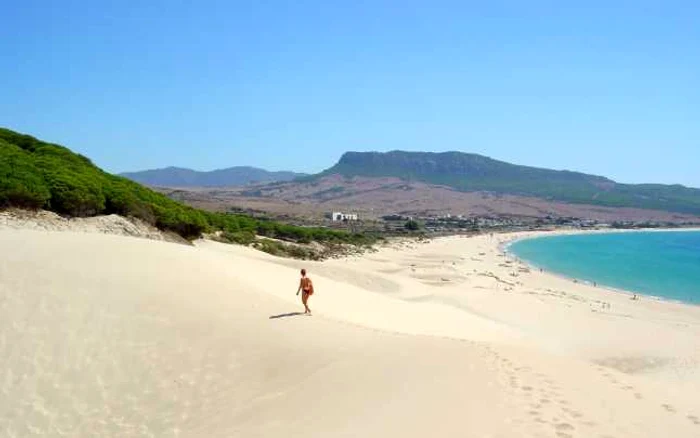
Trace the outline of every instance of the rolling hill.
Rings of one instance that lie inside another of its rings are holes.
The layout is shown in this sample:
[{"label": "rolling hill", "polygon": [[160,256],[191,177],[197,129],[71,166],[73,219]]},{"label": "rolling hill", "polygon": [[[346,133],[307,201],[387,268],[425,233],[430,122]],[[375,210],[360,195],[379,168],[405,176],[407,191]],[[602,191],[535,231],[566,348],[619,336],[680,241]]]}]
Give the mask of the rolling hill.
[{"label": "rolling hill", "polygon": [[284,171],[271,172],[266,170],[247,166],[240,166],[204,172],[185,168],[171,167],[142,171],[121,173],[120,175],[137,182],[151,186],[170,187],[215,187],[238,186],[254,183],[265,183],[283,181],[290,181],[307,175],[299,173]]}]

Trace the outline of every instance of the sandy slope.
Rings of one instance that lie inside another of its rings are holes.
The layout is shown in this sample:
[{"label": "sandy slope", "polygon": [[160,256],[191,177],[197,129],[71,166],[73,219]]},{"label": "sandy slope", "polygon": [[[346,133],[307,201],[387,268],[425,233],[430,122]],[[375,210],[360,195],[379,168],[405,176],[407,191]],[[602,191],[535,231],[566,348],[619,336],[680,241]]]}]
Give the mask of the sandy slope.
[{"label": "sandy slope", "polygon": [[115,214],[92,217],[80,217],[66,218],[52,212],[43,210],[35,211],[16,209],[0,210],[0,229],[8,229],[54,231],[65,231],[98,233],[138,237],[154,240],[161,240],[189,244],[186,240],[172,232],[162,232],[153,226],[135,218],[126,218]]},{"label": "sandy slope", "polygon": [[13,230],[0,231],[0,436],[216,436],[319,436],[489,436],[616,437],[657,436],[694,437],[700,435],[700,410],[697,397],[698,309],[664,303],[630,302],[627,298],[537,273],[519,274],[519,284],[506,291],[500,280],[478,274],[488,269],[501,279],[511,268],[501,267],[495,239],[448,239],[401,250],[386,249],[365,258],[306,264],[319,292],[312,298],[313,317],[287,315],[301,309],[294,296],[299,262],[278,259],[244,248],[200,241],[196,247],[107,235]]}]

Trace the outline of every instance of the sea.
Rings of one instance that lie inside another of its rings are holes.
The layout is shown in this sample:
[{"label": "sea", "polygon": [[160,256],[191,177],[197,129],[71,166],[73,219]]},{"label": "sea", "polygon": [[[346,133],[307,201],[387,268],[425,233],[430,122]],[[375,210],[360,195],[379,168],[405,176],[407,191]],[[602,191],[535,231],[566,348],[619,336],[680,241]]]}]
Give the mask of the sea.
[{"label": "sea", "polygon": [[529,238],[517,241],[508,247],[508,251],[529,264],[566,277],[639,294],[700,305],[700,231],[654,231],[650,232],[619,232],[564,235]]}]

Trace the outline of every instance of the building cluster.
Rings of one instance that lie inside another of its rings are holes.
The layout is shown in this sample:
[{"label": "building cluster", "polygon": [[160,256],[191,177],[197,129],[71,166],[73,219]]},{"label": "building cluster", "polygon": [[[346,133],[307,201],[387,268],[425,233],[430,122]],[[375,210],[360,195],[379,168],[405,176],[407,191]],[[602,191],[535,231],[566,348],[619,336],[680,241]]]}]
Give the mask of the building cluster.
[{"label": "building cluster", "polygon": [[358,215],[356,214],[350,213],[336,212],[332,212],[331,215],[331,220],[335,222],[340,221],[357,221],[358,219]]}]

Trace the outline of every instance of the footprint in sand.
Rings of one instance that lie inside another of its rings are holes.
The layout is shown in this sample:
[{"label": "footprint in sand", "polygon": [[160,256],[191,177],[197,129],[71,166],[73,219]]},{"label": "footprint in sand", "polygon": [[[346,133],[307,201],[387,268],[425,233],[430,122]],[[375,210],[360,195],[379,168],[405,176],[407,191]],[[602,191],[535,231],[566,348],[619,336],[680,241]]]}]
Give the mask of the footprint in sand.
[{"label": "footprint in sand", "polygon": [[558,437],[563,438],[569,438],[573,436],[568,432],[572,432],[576,429],[571,424],[567,423],[558,423],[553,426]]},{"label": "footprint in sand", "polygon": [[689,420],[694,424],[696,425],[700,425],[700,418],[699,418],[696,416],[692,415],[688,415],[687,418]]},{"label": "footprint in sand", "polygon": [[579,419],[583,417],[583,413],[582,415],[580,412],[567,408],[562,409],[573,418],[575,419]]},{"label": "footprint in sand", "polygon": [[553,389],[546,389],[543,391],[543,395],[548,397],[551,398],[557,398],[561,396],[561,395],[557,390]]},{"label": "footprint in sand", "polygon": [[559,390],[559,387],[555,383],[550,380],[545,380],[545,385],[549,391],[555,391]]},{"label": "footprint in sand", "polygon": [[557,431],[571,431],[575,430],[575,427],[568,423],[558,423],[554,426]]},{"label": "footprint in sand", "polygon": [[675,413],[676,411],[674,407],[668,404],[662,404],[661,406],[667,411],[671,413]]}]

